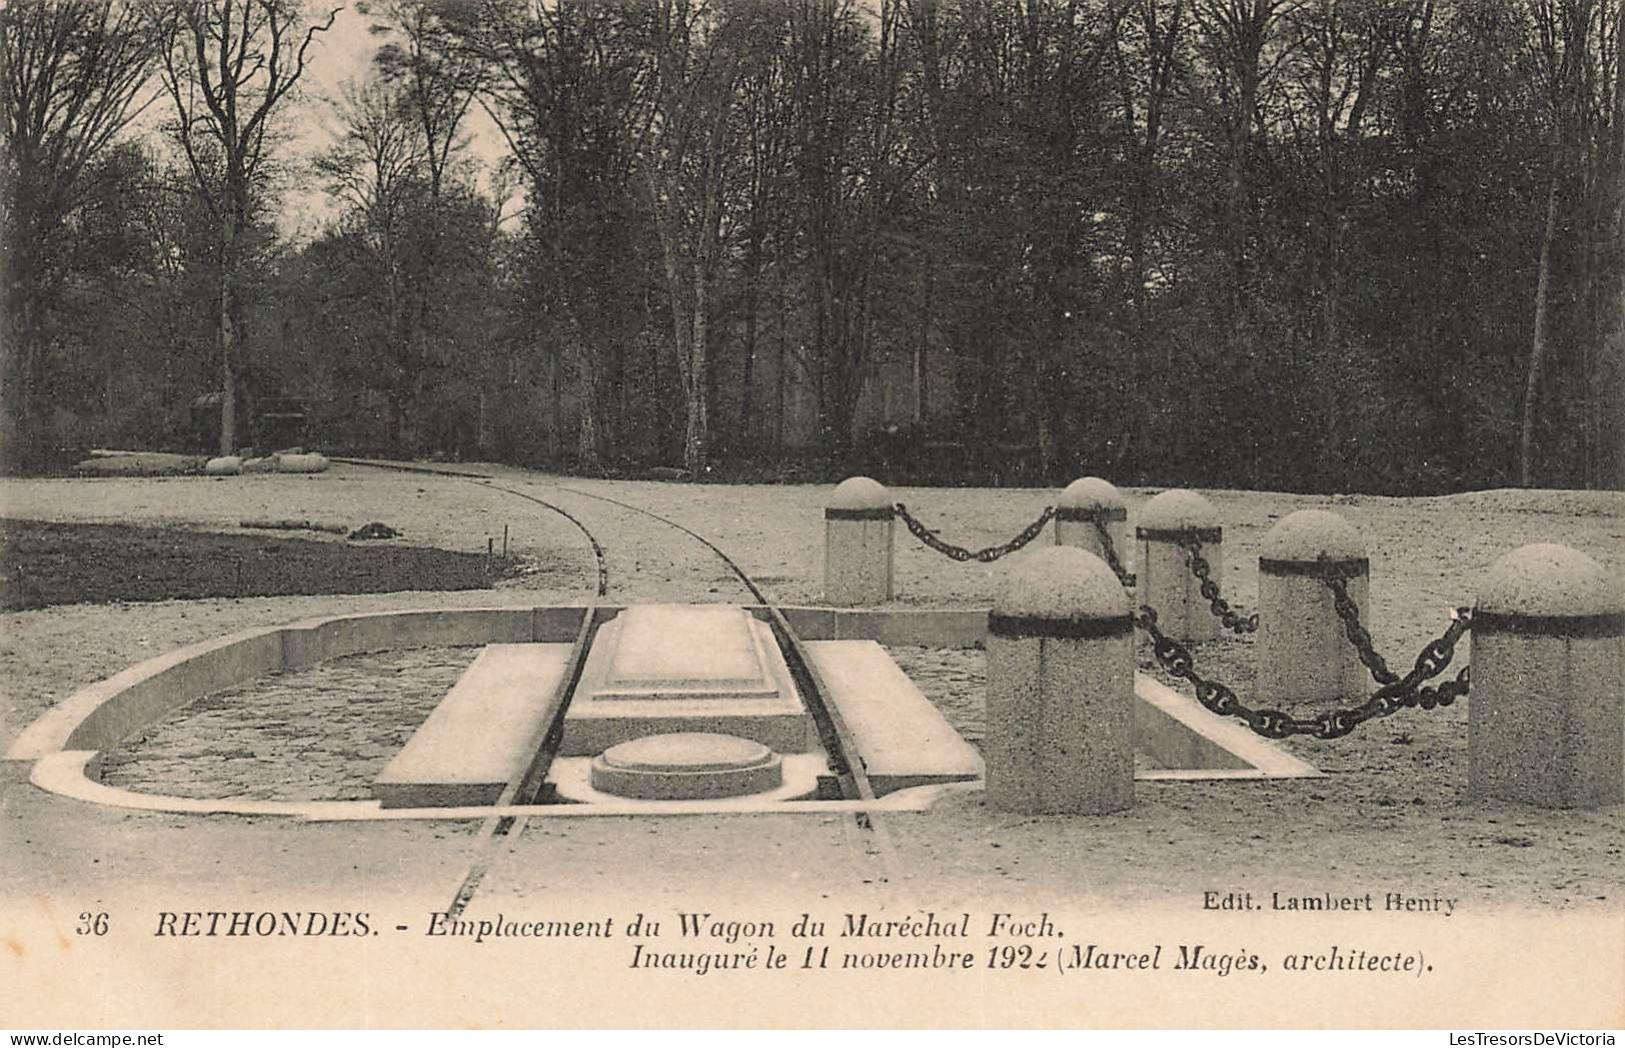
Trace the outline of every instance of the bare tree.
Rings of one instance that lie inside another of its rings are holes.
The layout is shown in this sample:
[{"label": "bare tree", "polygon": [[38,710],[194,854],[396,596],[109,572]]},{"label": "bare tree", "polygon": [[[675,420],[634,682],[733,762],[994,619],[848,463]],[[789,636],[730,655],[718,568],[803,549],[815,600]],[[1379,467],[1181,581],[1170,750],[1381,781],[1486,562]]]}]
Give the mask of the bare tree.
[{"label": "bare tree", "polygon": [[1311,260],[1317,328],[1316,358],[1328,380],[1320,386],[1318,413],[1323,424],[1318,437],[1330,455],[1345,441],[1346,389],[1339,372],[1347,372],[1349,358],[1344,352],[1343,312],[1346,229],[1351,173],[1360,171],[1358,159],[1368,117],[1384,82],[1381,73],[1402,31],[1411,24],[1416,4],[1410,0],[1384,0],[1343,6],[1333,0],[1312,0],[1285,14],[1280,112],[1283,117],[1285,146],[1295,149],[1303,167],[1318,183],[1305,209],[1314,217],[1302,224],[1305,256]]},{"label": "bare tree", "polygon": [[468,0],[442,9],[452,46],[478,58],[487,69],[480,96],[529,182],[529,223],[546,268],[545,309],[573,372],[577,412],[576,457],[585,464],[597,464],[602,453],[600,369],[630,341],[617,327],[622,312],[617,279],[631,252],[622,210],[633,191],[637,142],[644,137],[650,116],[649,61],[628,30],[643,14],[635,5],[550,3],[543,0]]},{"label": "bare tree", "polygon": [[[1527,487],[1534,483],[1535,430],[1542,379],[1553,341],[1552,299],[1560,293],[1573,293],[1573,288],[1563,286],[1575,267],[1564,262],[1576,251],[1563,216],[1567,210],[1576,206],[1575,194],[1585,195],[1584,174],[1589,160],[1588,147],[1597,115],[1598,96],[1608,98],[1608,70],[1597,49],[1605,39],[1610,7],[1605,0],[1529,0],[1534,56],[1549,122],[1550,164],[1544,223],[1537,272],[1530,353],[1525,373],[1518,451],[1520,485]],[[1594,332],[1580,336],[1589,341]]]},{"label": "bare tree", "polygon": [[788,90],[800,234],[807,247],[813,329],[807,346],[822,438],[829,450],[842,455],[852,446],[859,399],[869,373],[874,337],[874,316],[887,238],[896,228],[900,204],[928,162],[913,152],[899,108],[905,60],[902,10],[897,0],[884,0],[868,9],[846,0],[797,0],[784,6],[787,29]]},{"label": "bare tree", "polygon": [[161,79],[175,110],[171,127],[219,230],[218,303],[221,380],[221,454],[229,454],[237,443],[236,404],[240,369],[246,353],[247,328],[240,277],[245,233],[251,228],[270,150],[273,118],[303,76],[315,36],[331,28],[340,8],[334,8],[319,22],[307,21],[301,0],[158,0],[154,18],[162,39]]},{"label": "bare tree", "polygon": [[375,0],[357,5],[362,13],[375,18],[370,31],[384,39],[375,59],[387,82],[399,88],[405,112],[409,113],[421,140],[431,197],[439,200],[453,160],[465,141],[460,130],[487,75],[487,65],[478,53],[458,46],[441,15],[440,5],[426,0]]},{"label": "bare tree", "polygon": [[741,52],[730,40],[730,14],[690,0],[662,0],[655,13],[652,45],[655,56],[655,107],[642,148],[640,165],[662,251],[678,370],[685,401],[684,465],[694,477],[705,470],[709,441],[709,345],[714,286],[726,236],[724,192],[733,155],[727,135],[739,76]]},{"label": "bare tree", "polygon": [[124,0],[25,0],[0,8],[0,113],[4,126],[4,192],[0,196],[0,248],[4,258],[5,332],[3,338],[4,412],[10,424],[11,453],[26,461],[36,454],[50,343],[45,318],[62,275],[55,254],[57,235],[77,203],[82,176],[151,100],[142,96],[156,57],[154,37],[134,6]]},{"label": "bare tree", "polygon": [[1197,30],[1197,42],[1210,74],[1228,147],[1228,171],[1225,214],[1226,244],[1231,268],[1230,319],[1233,333],[1245,325],[1253,279],[1249,245],[1252,234],[1251,208],[1254,143],[1266,133],[1259,104],[1282,59],[1277,42],[1282,19],[1300,5],[1292,0],[1198,0],[1192,10]]},{"label": "bare tree", "polygon": [[1179,49],[1187,18],[1187,0],[1134,0],[1123,18],[1113,21],[1112,47],[1123,125],[1132,137],[1124,249],[1130,265],[1129,282],[1137,324],[1142,336],[1149,323],[1147,289],[1150,272],[1148,241],[1156,222],[1159,158],[1169,105],[1179,71]]},{"label": "bare tree", "polygon": [[430,163],[403,96],[390,85],[375,81],[362,84],[348,82],[333,109],[339,122],[339,142],[315,158],[315,169],[326,180],[329,192],[348,206],[348,213],[374,261],[381,282],[386,330],[382,332],[392,373],[385,385],[390,391],[389,436],[398,448],[403,442],[404,417],[413,379],[413,314],[407,308],[401,241],[410,198]]}]

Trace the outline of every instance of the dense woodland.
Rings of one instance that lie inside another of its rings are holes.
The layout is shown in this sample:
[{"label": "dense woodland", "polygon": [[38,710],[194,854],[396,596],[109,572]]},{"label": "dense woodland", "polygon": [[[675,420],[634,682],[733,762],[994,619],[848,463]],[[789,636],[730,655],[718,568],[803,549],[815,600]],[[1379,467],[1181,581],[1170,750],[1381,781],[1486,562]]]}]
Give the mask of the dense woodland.
[{"label": "dense woodland", "polygon": [[[1620,0],[371,0],[343,14],[367,23],[377,56],[333,99],[306,89],[339,13],[295,0],[15,0],[0,13],[4,131],[4,456],[9,469],[46,470],[92,446],[195,448],[193,401],[215,390],[220,451],[254,444],[270,407],[306,413],[308,443],[324,449],[621,471],[680,465],[696,477],[834,477],[860,469],[890,481],[1057,483],[1088,472],[1131,483],[1404,493],[1512,485],[1620,487],[1625,475],[1625,71]],[[332,198],[325,226],[295,237],[286,210],[316,190]],[[319,119],[337,130],[315,152],[291,145],[290,127]]]}]

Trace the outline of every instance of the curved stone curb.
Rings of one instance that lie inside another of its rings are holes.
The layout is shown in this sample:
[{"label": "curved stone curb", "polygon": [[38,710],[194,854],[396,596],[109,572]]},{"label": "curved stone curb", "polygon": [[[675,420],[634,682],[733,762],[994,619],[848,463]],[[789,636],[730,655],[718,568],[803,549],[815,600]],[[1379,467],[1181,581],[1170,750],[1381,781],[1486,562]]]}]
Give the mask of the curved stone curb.
[{"label": "curved stone curb", "polygon": [[45,755],[35,762],[30,777],[32,784],[45,791],[78,801],[141,811],[170,813],[319,818],[372,818],[382,811],[378,801],[265,801],[234,799],[193,798],[137,792],[107,785],[97,780],[100,753],[96,751],[68,750]]},{"label": "curved stone curb", "polygon": [[21,733],[5,755],[7,760],[36,760],[60,751],[109,749],[127,736],[196,698],[283,668],[283,628],[272,627],[247,631],[184,647],[144,661],[78,691],[43,714]]}]

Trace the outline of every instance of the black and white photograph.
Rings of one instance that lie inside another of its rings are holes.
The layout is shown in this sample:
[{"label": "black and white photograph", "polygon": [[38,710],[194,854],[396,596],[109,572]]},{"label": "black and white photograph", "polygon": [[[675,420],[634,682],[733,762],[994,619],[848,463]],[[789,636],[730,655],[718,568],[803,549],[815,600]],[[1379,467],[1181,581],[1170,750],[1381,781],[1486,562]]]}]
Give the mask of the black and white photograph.
[{"label": "black and white photograph", "polygon": [[1549,1031],[1545,1044],[1609,1044],[1625,1022],[1625,0],[0,0],[0,1031],[921,1029]]}]

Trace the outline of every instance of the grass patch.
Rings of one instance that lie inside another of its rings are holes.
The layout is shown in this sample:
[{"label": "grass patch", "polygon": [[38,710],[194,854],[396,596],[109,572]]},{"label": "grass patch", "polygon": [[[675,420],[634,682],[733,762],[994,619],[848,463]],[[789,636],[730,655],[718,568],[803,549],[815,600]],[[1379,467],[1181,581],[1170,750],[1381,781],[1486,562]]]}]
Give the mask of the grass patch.
[{"label": "grass patch", "polygon": [[518,560],[481,554],[402,546],[363,546],[337,541],[215,533],[170,527],[146,527],[117,524],[72,524],[0,519],[0,610],[22,610],[55,605],[233,597],[351,594],[416,590],[435,591],[478,589],[517,573]]}]

